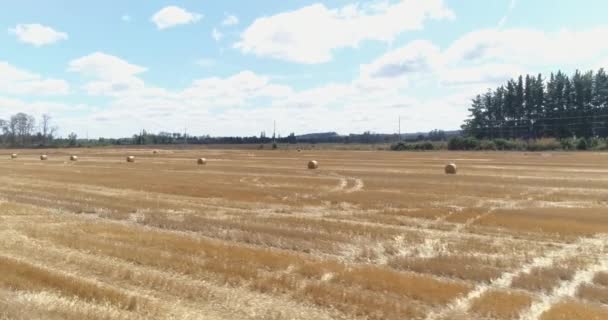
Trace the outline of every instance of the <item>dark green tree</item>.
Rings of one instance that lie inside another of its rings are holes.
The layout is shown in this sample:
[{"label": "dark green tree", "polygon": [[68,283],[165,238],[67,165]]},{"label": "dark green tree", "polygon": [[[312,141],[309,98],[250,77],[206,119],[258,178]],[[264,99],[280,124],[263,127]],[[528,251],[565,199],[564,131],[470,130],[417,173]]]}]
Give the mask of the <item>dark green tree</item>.
[{"label": "dark green tree", "polygon": [[505,85],[477,96],[472,101],[470,112],[470,118],[465,121],[463,128],[469,134],[478,138],[524,138],[555,137],[559,138],[574,137],[587,138],[608,136],[608,74],[602,68],[596,73],[590,71],[583,73],[577,70],[571,77],[560,71],[551,74],[546,81],[541,74],[520,76],[516,79],[508,80]]}]

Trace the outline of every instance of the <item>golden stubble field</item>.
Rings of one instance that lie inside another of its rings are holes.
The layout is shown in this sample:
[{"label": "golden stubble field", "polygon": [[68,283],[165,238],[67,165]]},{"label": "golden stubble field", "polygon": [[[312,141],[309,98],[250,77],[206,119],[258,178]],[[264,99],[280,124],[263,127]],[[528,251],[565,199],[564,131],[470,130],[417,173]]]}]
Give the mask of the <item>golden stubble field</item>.
[{"label": "golden stubble field", "polygon": [[[0,156],[0,319],[451,319],[594,320],[608,319],[608,153],[474,153],[442,152],[404,153],[371,151],[215,150],[209,149],[161,150],[156,155],[149,149],[60,149],[56,150],[18,150],[19,158],[10,160],[10,151]],[[444,175],[443,165],[454,160],[460,169],[458,175]],[[319,170],[305,169],[309,159],[319,160]],[[136,155],[136,163],[126,163],[125,155]],[[208,165],[196,165],[198,157],[207,157]],[[78,162],[69,162],[69,154],[78,154]],[[41,153],[49,154],[46,161],[38,160]]]}]

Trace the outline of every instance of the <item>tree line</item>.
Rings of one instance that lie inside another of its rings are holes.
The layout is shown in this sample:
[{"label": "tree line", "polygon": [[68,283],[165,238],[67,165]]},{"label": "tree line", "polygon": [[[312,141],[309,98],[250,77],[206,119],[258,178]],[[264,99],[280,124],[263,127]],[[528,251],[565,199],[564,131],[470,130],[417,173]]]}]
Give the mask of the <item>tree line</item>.
[{"label": "tree line", "polygon": [[562,72],[552,73],[546,81],[541,74],[520,76],[493,90],[489,88],[486,93],[477,95],[471,102],[470,116],[461,127],[465,134],[480,139],[494,139],[498,138],[509,139],[535,139],[545,137],[551,137],[561,139],[571,137],[587,138],[608,136],[608,76],[603,68],[596,72],[590,71],[583,73],[577,70],[571,77]]},{"label": "tree line", "polygon": [[261,132],[259,136],[232,136],[216,137],[208,135],[196,136],[178,132],[167,132],[151,133],[144,130],[130,137],[118,138],[109,138],[83,139],[78,137],[75,133],[71,133],[65,138],[56,136],[59,128],[51,123],[52,117],[44,113],[38,121],[34,116],[23,113],[18,113],[5,120],[0,119],[0,146],[18,148],[69,147],[105,146],[118,145],[168,145],[191,144],[285,144],[305,143],[310,144],[320,143],[359,144],[375,144],[390,143],[402,140],[412,142],[425,140],[442,141],[459,133],[457,131],[447,132],[439,130],[434,130],[428,133],[411,133],[402,135],[374,133],[369,131],[359,134],[340,135],[335,132],[328,132],[297,135],[293,132],[286,136],[277,135],[267,136],[265,132]]},{"label": "tree line", "polygon": [[157,134],[147,132],[144,130],[139,134],[135,135],[130,139],[126,138],[115,140],[108,140],[115,144],[134,144],[138,145],[163,144],[260,144],[279,143],[286,144],[305,143],[309,144],[322,143],[351,144],[376,144],[391,143],[399,141],[416,142],[425,140],[436,141],[444,141],[451,137],[459,134],[461,132],[453,131],[448,132],[440,130],[433,130],[427,133],[411,133],[399,135],[397,134],[389,134],[375,133],[368,131],[358,134],[341,135],[335,132],[330,132],[314,133],[298,135],[292,132],[287,136],[274,135],[269,137],[264,131],[258,136],[249,136],[241,137],[237,136],[219,137],[213,137],[208,135],[202,136],[189,136],[179,133],[161,132]]},{"label": "tree line", "polygon": [[52,117],[47,114],[43,114],[38,122],[34,116],[21,112],[10,116],[9,120],[0,119],[0,145],[12,147],[47,147],[57,145],[76,145],[76,135],[72,133],[65,139],[55,137],[59,127],[53,125],[51,121]]},{"label": "tree line", "polygon": [[143,130],[138,134],[133,135],[132,138],[112,139],[104,139],[112,144],[129,144],[142,145],[165,144],[262,144],[279,143],[284,144],[307,143],[361,143],[365,144],[372,143],[389,143],[400,139],[396,134],[382,134],[369,132],[365,132],[361,134],[340,135],[334,132],[317,133],[309,134],[297,135],[293,132],[286,136],[277,135],[267,136],[265,132],[261,132],[260,136],[232,136],[216,137],[208,135],[199,136],[189,135],[175,132],[171,133],[169,132],[151,133]]}]

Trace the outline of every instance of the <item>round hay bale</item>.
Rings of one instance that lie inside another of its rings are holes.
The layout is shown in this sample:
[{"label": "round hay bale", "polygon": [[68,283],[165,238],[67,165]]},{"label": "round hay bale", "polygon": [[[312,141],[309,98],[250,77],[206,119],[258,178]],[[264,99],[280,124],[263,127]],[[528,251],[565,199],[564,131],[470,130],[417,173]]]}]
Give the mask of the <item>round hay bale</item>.
[{"label": "round hay bale", "polygon": [[19,156],[15,153],[11,154],[11,159],[15,159]]},{"label": "round hay bale", "polygon": [[74,155],[71,155],[70,158],[71,161],[77,161],[78,160],[78,156]]},{"label": "round hay bale", "polygon": [[135,162],[135,157],[133,156],[127,156],[126,159],[126,161],[131,163]]},{"label": "round hay bale", "polygon": [[198,159],[197,160],[197,164],[200,165],[205,165],[207,162],[206,158],[200,158]]},{"label": "round hay bale", "polygon": [[302,150],[301,149],[297,149],[297,152],[301,152]]},{"label": "round hay bale", "polygon": [[452,163],[450,163],[445,166],[445,173],[448,174],[456,174],[457,172],[457,168],[456,164]]},{"label": "round hay bale", "polygon": [[157,150],[153,150],[153,154],[157,154],[160,152]]},{"label": "round hay bale", "polygon": [[46,155],[41,155],[40,158],[40,160],[44,160],[43,161],[48,159],[48,156]]},{"label": "round hay bale", "polygon": [[308,169],[317,169],[319,166],[318,162],[316,160],[312,160],[308,162]]}]

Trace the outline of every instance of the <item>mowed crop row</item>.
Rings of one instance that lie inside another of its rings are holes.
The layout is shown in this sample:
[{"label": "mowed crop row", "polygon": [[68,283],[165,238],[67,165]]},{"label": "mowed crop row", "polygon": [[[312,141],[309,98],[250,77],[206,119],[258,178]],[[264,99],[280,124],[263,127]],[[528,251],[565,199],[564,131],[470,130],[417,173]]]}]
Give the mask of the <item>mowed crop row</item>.
[{"label": "mowed crop row", "polygon": [[[45,150],[47,161],[38,161],[36,152],[19,151],[19,158],[0,160],[0,238],[0,272],[5,276],[0,283],[0,317],[28,319],[32,317],[56,318],[303,319],[472,319],[561,319],[559,314],[569,314],[569,319],[603,319],[608,301],[608,270],[604,261],[608,255],[608,174],[606,154],[582,153],[527,154],[517,153],[406,153],[334,151],[164,150],[155,155],[148,150],[93,149],[69,151]],[[459,170],[458,175],[443,175],[443,164],[455,160]],[[312,159],[320,161],[318,170],[308,170],[305,163]],[[137,156],[135,164],[123,161],[126,153]],[[207,166],[196,165],[196,158],[206,157]],[[67,160],[68,154],[78,154],[78,163]]]}]

